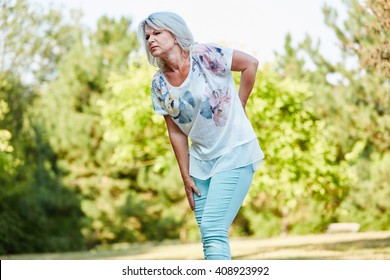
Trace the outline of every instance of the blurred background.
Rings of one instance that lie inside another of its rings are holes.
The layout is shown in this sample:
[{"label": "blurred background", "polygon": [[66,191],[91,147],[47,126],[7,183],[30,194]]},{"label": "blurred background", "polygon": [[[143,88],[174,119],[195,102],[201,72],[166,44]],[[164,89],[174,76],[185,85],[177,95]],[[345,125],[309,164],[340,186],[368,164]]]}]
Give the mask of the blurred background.
[{"label": "blurred background", "polygon": [[177,12],[187,21],[198,42],[214,42],[249,52],[261,61],[254,90],[248,103],[247,113],[255,129],[267,159],[256,175],[248,196],[231,229],[232,237],[263,238],[284,235],[301,235],[323,233],[331,223],[359,223],[361,232],[390,230],[390,4],[389,0],[269,1],[181,1],[177,0],[157,1],[66,1],[0,0],[0,255],[11,254],[89,250],[101,246],[121,243],[132,244],[153,241],[179,240],[184,243],[200,240],[195,220],[188,206],[178,169],[167,135],[163,118],[153,113],[150,96],[150,81],[156,69],[148,65],[135,33],[138,23],[151,12],[165,10]]}]

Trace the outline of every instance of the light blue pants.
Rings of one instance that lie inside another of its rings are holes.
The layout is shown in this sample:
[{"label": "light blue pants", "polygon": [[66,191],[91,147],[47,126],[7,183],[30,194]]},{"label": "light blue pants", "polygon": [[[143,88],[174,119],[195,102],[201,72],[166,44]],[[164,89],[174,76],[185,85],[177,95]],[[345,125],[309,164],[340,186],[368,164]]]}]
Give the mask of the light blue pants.
[{"label": "light blue pants", "polygon": [[206,180],[202,180],[194,178],[197,187],[201,194],[199,197],[194,193],[195,207],[195,216],[200,229],[204,255],[206,260],[224,260],[231,259],[231,255],[228,235],[230,227],[240,208],[252,182],[254,172],[251,164],[244,167],[217,173],[212,177]]}]

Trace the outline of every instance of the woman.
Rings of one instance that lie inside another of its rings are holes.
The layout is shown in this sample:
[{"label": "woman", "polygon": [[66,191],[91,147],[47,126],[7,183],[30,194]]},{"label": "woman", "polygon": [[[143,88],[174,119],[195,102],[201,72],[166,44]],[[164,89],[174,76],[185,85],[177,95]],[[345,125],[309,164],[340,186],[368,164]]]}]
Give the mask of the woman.
[{"label": "woman", "polygon": [[[248,191],[253,178],[253,173],[263,159],[263,155],[252,127],[245,114],[245,107],[254,84],[259,62],[253,57],[240,51],[226,48],[213,44],[196,44],[191,33],[183,19],[175,13],[160,12],[152,14],[140,23],[138,32],[140,39],[144,44],[149,62],[159,68],[152,80],[152,100],[155,112],[164,116],[169,136],[180,170],[189,204],[195,215],[201,234],[205,259],[231,259],[228,231]],[[232,71],[241,71],[241,80],[238,93],[232,75]],[[187,139],[191,140],[191,148]]]}]

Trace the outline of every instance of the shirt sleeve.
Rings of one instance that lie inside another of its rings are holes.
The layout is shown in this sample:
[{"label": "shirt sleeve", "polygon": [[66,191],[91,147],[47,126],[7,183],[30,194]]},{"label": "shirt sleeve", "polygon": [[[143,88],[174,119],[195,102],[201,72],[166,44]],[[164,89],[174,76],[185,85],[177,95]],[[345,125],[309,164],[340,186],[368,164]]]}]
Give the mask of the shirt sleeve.
[{"label": "shirt sleeve", "polygon": [[160,78],[161,78],[157,73],[153,78],[152,82],[151,91],[152,103],[155,113],[162,115],[168,115],[168,112],[165,110],[164,105],[164,97],[167,93],[163,91],[165,90],[166,92],[166,84],[164,84]]},{"label": "shirt sleeve", "polygon": [[202,65],[208,70],[217,76],[223,76],[227,75],[231,73],[231,68],[233,56],[234,49],[228,48],[223,47],[217,44],[200,44],[195,47],[194,52],[197,56]]},{"label": "shirt sleeve", "polygon": [[230,48],[227,48],[216,45],[216,48],[219,49],[223,57],[225,62],[226,72],[226,73],[230,73],[231,72],[231,68],[232,64],[233,56],[234,49]]}]

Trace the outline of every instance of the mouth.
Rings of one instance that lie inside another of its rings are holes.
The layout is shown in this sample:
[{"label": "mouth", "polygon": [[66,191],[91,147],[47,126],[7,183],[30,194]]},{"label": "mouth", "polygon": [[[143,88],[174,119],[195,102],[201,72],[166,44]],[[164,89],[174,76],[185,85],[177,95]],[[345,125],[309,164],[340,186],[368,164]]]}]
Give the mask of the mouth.
[{"label": "mouth", "polygon": [[159,46],[153,46],[149,49],[152,51],[156,50],[158,47]]}]

